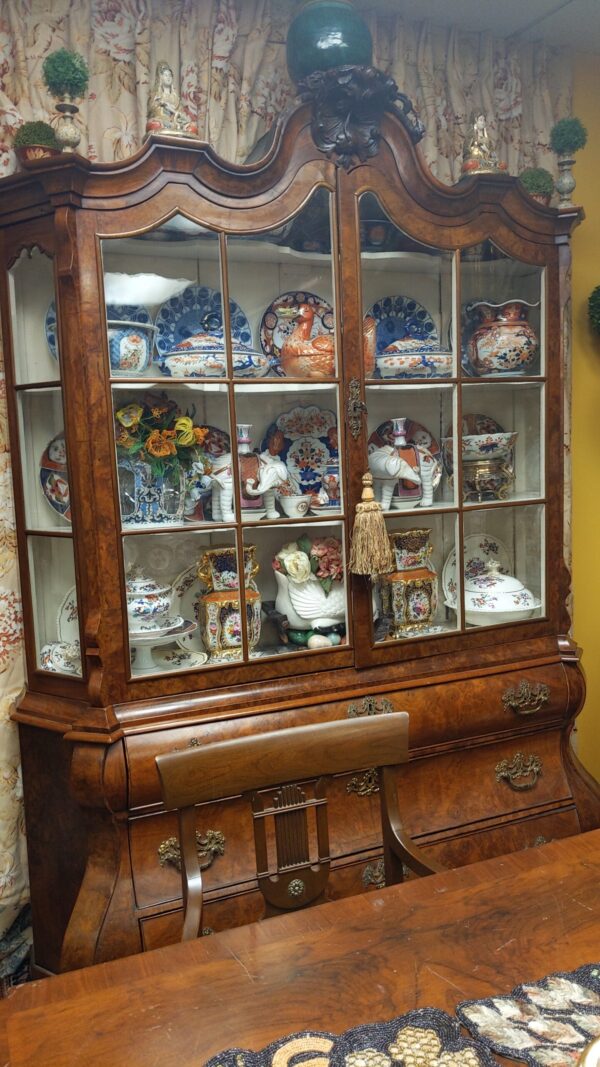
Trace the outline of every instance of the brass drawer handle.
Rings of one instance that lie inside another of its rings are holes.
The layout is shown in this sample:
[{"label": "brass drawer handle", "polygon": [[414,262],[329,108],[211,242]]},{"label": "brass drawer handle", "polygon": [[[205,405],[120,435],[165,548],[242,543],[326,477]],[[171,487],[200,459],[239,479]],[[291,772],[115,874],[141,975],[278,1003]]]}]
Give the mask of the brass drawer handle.
[{"label": "brass drawer handle", "polygon": [[542,771],[542,761],[537,755],[526,756],[519,751],[510,761],[506,759],[499,762],[495,768],[496,782],[505,780],[511,789],[519,791],[533,790]]},{"label": "brass drawer handle", "polygon": [[357,703],[353,703],[348,706],[347,713],[347,717],[350,718],[393,713],[394,709],[390,700],[382,697],[379,701],[375,696],[367,696]]},{"label": "brass drawer handle", "polygon": [[361,774],[353,776],[346,786],[346,790],[348,794],[356,793],[359,796],[370,796],[379,792],[379,777],[377,767],[370,767]]},{"label": "brass drawer handle", "polygon": [[550,687],[542,683],[532,684],[523,678],[517,688],[509,688],[502,694],[502,702],[506,710],[510,710],[519,715],[528,715],[539,711],[550,699]]},{"label": "brass drawer handle", "polygon": [[[203,836],[200,831],[196,831],[196,844],[200,861],[200,869],[205,870],[210,867],[216,858],[223,855],[225,850],[225,836],[221,831],[207,830]],[[181,872],[181,856],[179,840],[174,836],[161,842],[157,849],[160,866],[164,866],[168,863],[174,866],[177,870]]]},{"label": "brass drawer handle", "polygon": [[381,859],[367,864],[364,868],[362,874],[362,883],[366,888],[371,885],[381,888],[385,888],[385,878],[384,861]]}]

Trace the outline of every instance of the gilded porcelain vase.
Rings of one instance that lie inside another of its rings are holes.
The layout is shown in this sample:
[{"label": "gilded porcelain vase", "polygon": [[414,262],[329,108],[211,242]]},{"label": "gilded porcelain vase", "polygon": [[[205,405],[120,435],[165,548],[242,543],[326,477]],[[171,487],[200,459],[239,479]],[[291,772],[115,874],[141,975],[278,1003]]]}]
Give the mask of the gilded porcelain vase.
[{"label": "gilded porcelain vase", "polygon": [[427,628],[435,617],[438,605],[438,581],[437,574],[430,561],[432,549],[429,529],[411,529],[393,532],[389,536],[397,570],[380,578],[380,589],[382,613],[389,621],[389,637],[398,638]]},{"label": "gilded porcelain vase", "polygon": [[[200,599],[200,628],[204,646],[210,659],[241,659],[243,648],[241,607],[239,593],[239,581],[236,548],[229,545],[221,545],[205,550],[200,561],[198,576],[207,587],[207,591]],[[247,634],[250,653],[257,645],[261,632],[261,597],[253,581],[259,569],[255,559],[256,545],[246,545],[244,549],[244,572]]]}]

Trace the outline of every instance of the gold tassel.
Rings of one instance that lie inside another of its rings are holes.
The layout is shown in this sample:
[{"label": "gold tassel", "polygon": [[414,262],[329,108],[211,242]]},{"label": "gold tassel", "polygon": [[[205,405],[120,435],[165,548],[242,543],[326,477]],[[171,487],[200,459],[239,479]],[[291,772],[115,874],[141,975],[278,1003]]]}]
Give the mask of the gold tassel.
[{"label": "gold tassel", "polygon": [[350,568],[351,573],[369,576],[373,579],[394,570],[394,560],[381,506],[375,499],[373,488],[373,479],[371,473],[365,473],[362,478],[363,488],[360,502],[356,506],[355,521],[351,539]]}]

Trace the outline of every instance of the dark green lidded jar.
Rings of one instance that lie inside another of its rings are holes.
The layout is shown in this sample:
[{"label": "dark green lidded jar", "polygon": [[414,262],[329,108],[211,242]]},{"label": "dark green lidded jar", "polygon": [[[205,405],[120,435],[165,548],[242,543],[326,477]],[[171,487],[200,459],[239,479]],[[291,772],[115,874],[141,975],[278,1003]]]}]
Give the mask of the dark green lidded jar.
[{"label": "dark green lidded jar", "polygon": [[291,79],[296,83],[315,71],[321,71],[347,65],[370,66],[372,62],[372,38],[367,25],[353,7],[351,0],[308,0],[293,19],[287,35],[287,65]]}]

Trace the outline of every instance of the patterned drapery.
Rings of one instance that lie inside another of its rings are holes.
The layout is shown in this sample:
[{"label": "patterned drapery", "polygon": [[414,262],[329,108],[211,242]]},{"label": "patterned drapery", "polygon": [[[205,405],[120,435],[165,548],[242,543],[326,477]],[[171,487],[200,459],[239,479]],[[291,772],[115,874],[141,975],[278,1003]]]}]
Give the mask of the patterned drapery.
[{"label": "patterned drapery", "polygon": [[[84,135],[79,151],[97,160],[122,159],[134,152],[143,141],[148,93],[157,61],[165,59],[180,76],[182,104],[204,137],[226,158],[242,162],[258,138],[295,98],[285,70],[285,32],[296,6],[293,0],[0,0],[0,177],[16,168],[11,138],[24,119],[52,119],[54,105],[42,85],[41,68],[46,54],[64,45],[85,55],[91,75],[88,95],[80,107]],[[569,53],[539,44],[404,20],[397,15],[379,14],[375,8],[364,12],[373,34],[376,65],[388,70],[411,99],[428,130],[421,150],[434,173],[444,182],[458,180],[463,140],[472,109],[484,112],[499,154],[513,174],[530,164],[554,166],[548,147],[550,125],[559,117],[570,114],[572,78]],[[0,378],[0,755],[0,936],[11,924],[27,895],[17,734],[8,719],[10,706],[24,683],[21,653],[22,618],[19,603],[3,378]]]}]

